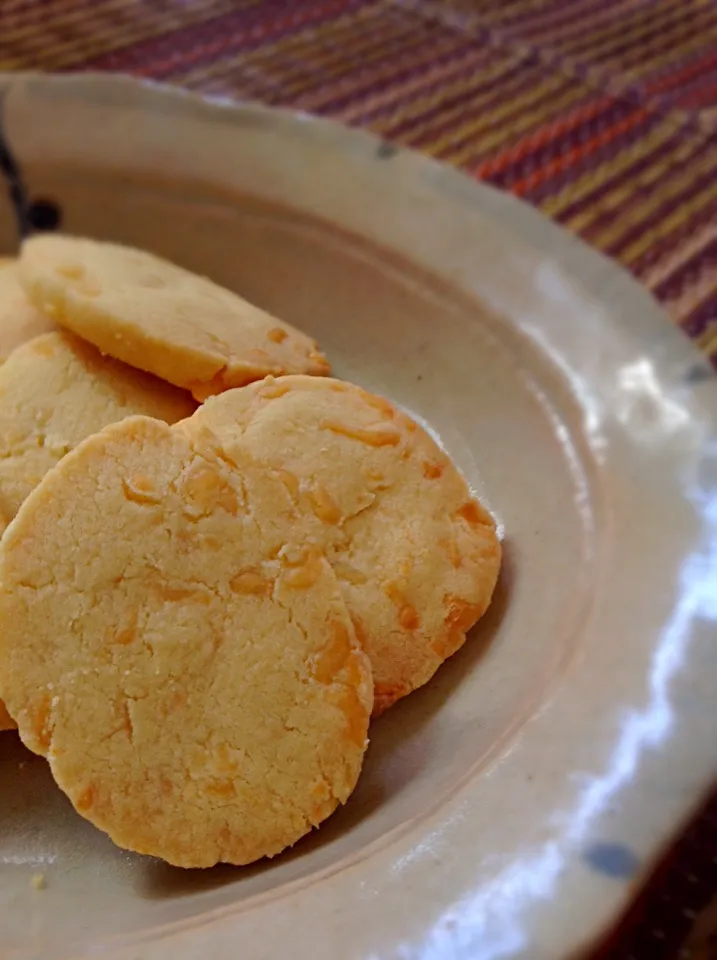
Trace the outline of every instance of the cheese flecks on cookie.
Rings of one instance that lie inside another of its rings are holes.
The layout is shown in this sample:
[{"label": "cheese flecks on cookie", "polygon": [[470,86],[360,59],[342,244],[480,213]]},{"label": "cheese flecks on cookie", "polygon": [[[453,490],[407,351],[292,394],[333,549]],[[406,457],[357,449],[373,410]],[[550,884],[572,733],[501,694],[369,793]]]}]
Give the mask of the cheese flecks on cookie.
[{"label": "cheese flecks on cookie", "polygon": [[15,348],[36,336],[56,329],[56,323],[36,309],[29,301],[20,283],[17,260],[10,258],[0,260],[0,362],[4,361]]},{"label": "cheese flecks on cookie", "polygon": [[181,430],[147,418],[134,416],[80,443],[30,494],[0,544],[0,690],[28,747],[48,758],[55,779],[82,815],[107,832],[118,845],[186,867],[206,867],[219,862],[242,864],[281,852],[325,819],[353,791],[362,763],[372,702],[371,665],[358,642],[336,576],[319,550],[294,538],[296,507],[284,485],[246,455],[227,452],[209,437],[191,441]]},{"label": "cheese flecks on cookie", "polygon": [[194,439],[214,436],[229,457],[246,450],[272,473],[299,507],[304,538],[319,545],[334,567],[358,633],[371,660],[374,676],[376,714],[430,679],[443,661],[462,645],[467,631],[488,608],[499,571],[501,550],[492,518],[471,495],[466,482],[447,456],[422,428],[384,399],[351,384],[329,379],[289,376],[265,381],[212,398],[178,428]]},{"label": "cheese flecks on cookie", "polygon": [[330,368],[314,340],[215,283],[149,253],[114,244],[56,234],[31,237],[23,243],[19,273],[29,300],[55,321],[97,346],[102,352],[192,391],[197,399],[274,374],[299,373],[324,376]]},{"label": "cheese flecks on cookie", "polygon": [[12,520],[24,499],[54,465],[84,438],[129,415],[142,414],[173,422],[189,415],[197,407],[189,394],[119,362],[103,356],[93,347],[68,333],[59,331],[40,336],[17,348],[0,368],[0,518],[3,528]]}]

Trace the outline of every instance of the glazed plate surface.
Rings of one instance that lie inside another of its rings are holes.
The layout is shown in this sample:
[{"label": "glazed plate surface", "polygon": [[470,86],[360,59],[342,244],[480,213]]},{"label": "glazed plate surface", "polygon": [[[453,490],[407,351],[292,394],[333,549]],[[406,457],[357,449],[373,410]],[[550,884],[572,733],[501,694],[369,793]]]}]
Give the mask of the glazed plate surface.
[{"label": "glazed plate surface", "polygon": [[[64,230],[143,246],[213,278],[317,337],[341,375],[401,404],[435,433],[500,522],[506,558],[495,601],[464,647],[429,684],[375,722],[363,777],[349,805],[287,855],[249,868],[185,872],[121,851],[74,812],[53,784],[44,762],[25,752],[13,734],[0,737],[0,958],[54,960],[100,955],[111,960],[188,960],[242,956],[254,958],[415,958],[559,960],[584,954],[615,920],[717,775],[717,655],[717,386],[707,365],[630,277],[527,207],[438,164],[326,122],[250,106],[213,102],[118,77],[0,77],[3,135],[31,199],[56,203]],[[0,197],[0,254],[16,249],[17,235],[11,204]],[[44,873],[46,889],[35,890],[30,878]]]}]

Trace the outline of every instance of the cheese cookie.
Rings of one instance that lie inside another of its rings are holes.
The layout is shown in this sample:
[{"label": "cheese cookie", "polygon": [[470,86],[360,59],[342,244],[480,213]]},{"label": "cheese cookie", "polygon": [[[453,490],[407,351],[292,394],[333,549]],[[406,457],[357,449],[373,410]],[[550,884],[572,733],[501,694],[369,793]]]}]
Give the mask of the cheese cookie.
[{"label": "cheese cookie", "polygon": [[17,346],[38,335],[56,329],[55,323],[31,305],[19,281],[17,261],[11,258],[1,258],[0,263],[0,362],[4,361]]},{"label": "cheese cookie", "polygon": [[188,420],[176,426],[192,438],[215,436],[229,457],[247,450],[282,482],[300,509],[304,535],[326,553],[339,579],[358,634],[372,662],[375,688],[375,714],[428,681],[444,660],[463,644],[467,630],[482,616],[489,604],[499,571],[501,550],[492,518],[471,495],[466,482],[446,455],[422,428],[387,401],[350,384],[334,380],[291,376],[264,381],[211,399]]},{"label": "cheese cookie", "polygon": [[[40,336],[17,348],[0,368],[0,534],[11,522],[25,498],[48,471],[70,450],[86,437],[127,416],[142,413],[173,422],[190,414],[196,407],[189,394],[119,362],[102,356],[91,346],[69,334],[58,331]],[[0,700],[0,730],[14,729],[15,725]]]},{"label": "cheese cookie", "polygon": [[48,758],[55,779],[77,809],[121,846],[186,867],[208,867],[218,862],[242,864],[279,853],[323,821],[353,791],[362,763],[372,702],[371,666],[357,639],[334,572],[319,551],[293,539],[295,507],[285,487],[245,454],[226,455],[219,442],[190,443],[182,432],[150,418],[134,417],[113,425],[82,443],[56,466],[26,500],[0,546],[0,688],[27,747]]},{"label": "cheese cookie", "polygon": [[68,333],[58,331],[40,336],[17,348],[0,368],[0,528],[4,528],[13,518],[25,498],[50,468],[82,440],[107,425],[130,415],[142,414],[173,422],[189,415],[196,405],[189,394],[157,379],[102,355],[93,347]]},{"label": "cheese cookie", "polygon": [[215,283],[149,253],[110,243],[54,234],[33,236],[23,243],[20,262],[20,276],[30,301],[55,321],[97,346],[102,352],[192,391],[197,399],[260,379],[268,374],[301,373],[316,375],[328,374],[330,367],[312,339]]}]

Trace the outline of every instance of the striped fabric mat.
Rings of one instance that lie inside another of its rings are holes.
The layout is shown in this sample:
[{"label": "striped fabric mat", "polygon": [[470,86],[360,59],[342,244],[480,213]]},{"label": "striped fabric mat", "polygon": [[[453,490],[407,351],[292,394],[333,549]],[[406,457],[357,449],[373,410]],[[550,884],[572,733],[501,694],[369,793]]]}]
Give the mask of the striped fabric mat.
[{"label": "striped fabric mat", "polygon": [[710,0],[149,0],[2,0],[0,7],[0,69],[115,70],[175,83],[210,94],[235,96],[300,108],[369,128],[387,138],[424,151],[522,197],[630,269],[659,298],[676,321],[717,361],[717,4]]},{"label": "striped fabric mat", "polygon": [[[174,83],[209,94],[245,98],[314,112],[370,129],[388,139],[427,152],[501,188],[512,191],[623,264],[654,292],[675,320],[717,363],[717,0],[0,0],[0,69],[108,70]],[[691,827],[605,955],[605,960],[716,960],[717,944],[705,945],[717,931],[717,909],[710,926],[696,927],[705,952],[679,948],[696,914],[717,891],[717,798]]]}]

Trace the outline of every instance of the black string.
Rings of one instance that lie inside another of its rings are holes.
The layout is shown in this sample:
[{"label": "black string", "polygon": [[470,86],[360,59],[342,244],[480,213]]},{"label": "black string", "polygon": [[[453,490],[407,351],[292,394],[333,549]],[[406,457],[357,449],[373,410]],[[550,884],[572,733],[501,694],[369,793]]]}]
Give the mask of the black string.
[{"label": "black string", "polygon": [[0,171],[4,177],[7,185],[8,193],[14,211],[19,241],[31,233],[30,205],[20,169],[6,140],[3,122],[3,111],[4,103],[0,99]]}]

